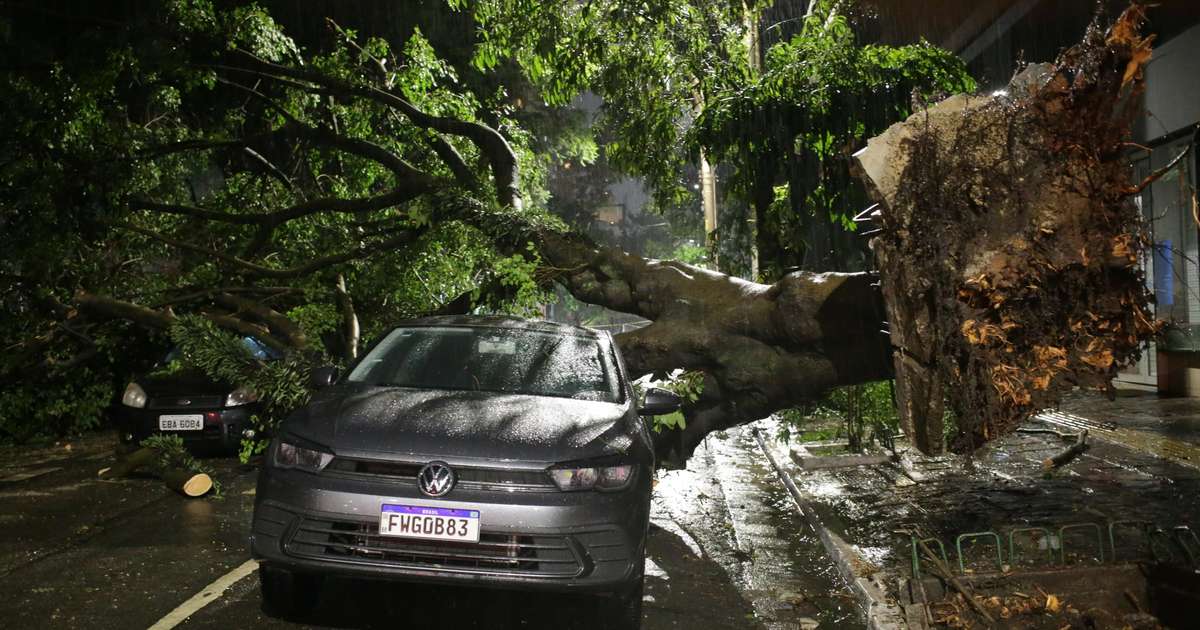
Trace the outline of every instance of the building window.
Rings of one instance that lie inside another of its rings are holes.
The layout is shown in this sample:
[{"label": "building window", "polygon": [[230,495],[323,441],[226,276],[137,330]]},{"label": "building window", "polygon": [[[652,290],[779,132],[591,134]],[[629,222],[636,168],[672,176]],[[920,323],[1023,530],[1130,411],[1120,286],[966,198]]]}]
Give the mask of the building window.
[{"label": "building window", "polygon": [[[1192,201],[1195,188],[1195,175],[1190,155],[1148,187],[1137,200],[1151,228],[1152,249],[1147,272],[1147,281],[1156,299],[1156,316],[1167,322],[1168,328],[1164,336],[1165,350],[1184,351],[1200,351],[1200,251],[1197,244],[1200,232],[1193,214]],[[1155,148],[1150,156],[1135,165],[1135,175],[1139,178],[1165,165],[1187,147],[1187,141],[1166,143]]]}]

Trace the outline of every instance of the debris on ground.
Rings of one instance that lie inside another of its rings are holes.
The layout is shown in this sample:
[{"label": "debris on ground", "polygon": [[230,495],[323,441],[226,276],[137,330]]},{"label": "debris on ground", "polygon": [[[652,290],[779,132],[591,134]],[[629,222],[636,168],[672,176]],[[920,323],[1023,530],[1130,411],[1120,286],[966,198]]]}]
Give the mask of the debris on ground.
[{"label": "debris on ground", "polygon": [[211,491],[215,497],[220,495],[220,484],[212,478],[211,469],[197,461],[186,449],[178,436],[161,435],[150,437],[142,442],[142,447],[120,457],[112,466],[103,468],[96,475],[101,478],[114,478],[127,477],[141,472],[149,473],[162,479],[168,488],[190,498],[204,496]]}]

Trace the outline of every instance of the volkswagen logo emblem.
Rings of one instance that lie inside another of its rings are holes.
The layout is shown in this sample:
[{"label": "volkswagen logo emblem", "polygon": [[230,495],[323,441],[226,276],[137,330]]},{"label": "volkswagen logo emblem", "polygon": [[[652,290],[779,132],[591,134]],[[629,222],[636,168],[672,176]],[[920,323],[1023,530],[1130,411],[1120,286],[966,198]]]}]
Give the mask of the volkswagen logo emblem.
[{"label": "volkswagen logo emblem", "polygon": [[452,469],[445,462],[434,462],[427,463],[419,472],[417,478],[417,485],[423,494],[433,497],[439,497],[448,493],[455,485],[456,477]]}]

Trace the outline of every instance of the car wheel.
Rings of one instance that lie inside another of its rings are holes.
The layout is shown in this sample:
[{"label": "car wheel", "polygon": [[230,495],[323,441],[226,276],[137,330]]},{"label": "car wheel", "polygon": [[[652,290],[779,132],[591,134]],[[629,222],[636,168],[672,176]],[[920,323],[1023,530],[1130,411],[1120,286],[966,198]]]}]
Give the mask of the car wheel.
[{"label": "car wheel", "polygon": [[616,594],[599,598],[597,605],[597,619],[600,623],[597,627],[606,630],[637,630],[641,629],[644,576],[639,576],[635,582]]},{"label": "car wheel", "polygon": [[315,606],[322,582],[321,577],[316,575],[300,573],[260,566],[260,584],[263,610],[269,615],[287,617],[310,612]]}]

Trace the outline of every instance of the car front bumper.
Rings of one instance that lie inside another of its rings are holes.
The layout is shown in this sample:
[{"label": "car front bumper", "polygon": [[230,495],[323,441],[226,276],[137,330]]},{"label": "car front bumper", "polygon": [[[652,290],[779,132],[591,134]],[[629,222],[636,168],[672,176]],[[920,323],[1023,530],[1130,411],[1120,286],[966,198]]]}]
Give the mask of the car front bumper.
[{"label": "car front bumper", "polygon": [[[257,411],[257,406],[253,405],[225,408],[170,409],[162,408],[134,408],[120,405],[113,414],[122,444],[138,444],[147,437],[158,434],[178,435],[188,448],[233,451],[239,449],[244,430],[252,428],[250,416]],[[203,430],[165,431],[159,430],[159,416],[164,415],[202,413],[205,417]]]},{"label": "car front bumper", "polygon": [[[505,588],[581,592],[612,592],[641,576],[649,508],[650,483],[646,472],[626,491],[610,493],[586,492],[505,492],[456,489],[443,499],[424,497],[412,483],[351,478],[264,466],[259,478],[251,539],[251,554],[270,566],[297,571],[371,578]],[[377,534],[383,503],[480,510],[481,544],[417,541]]]}]

